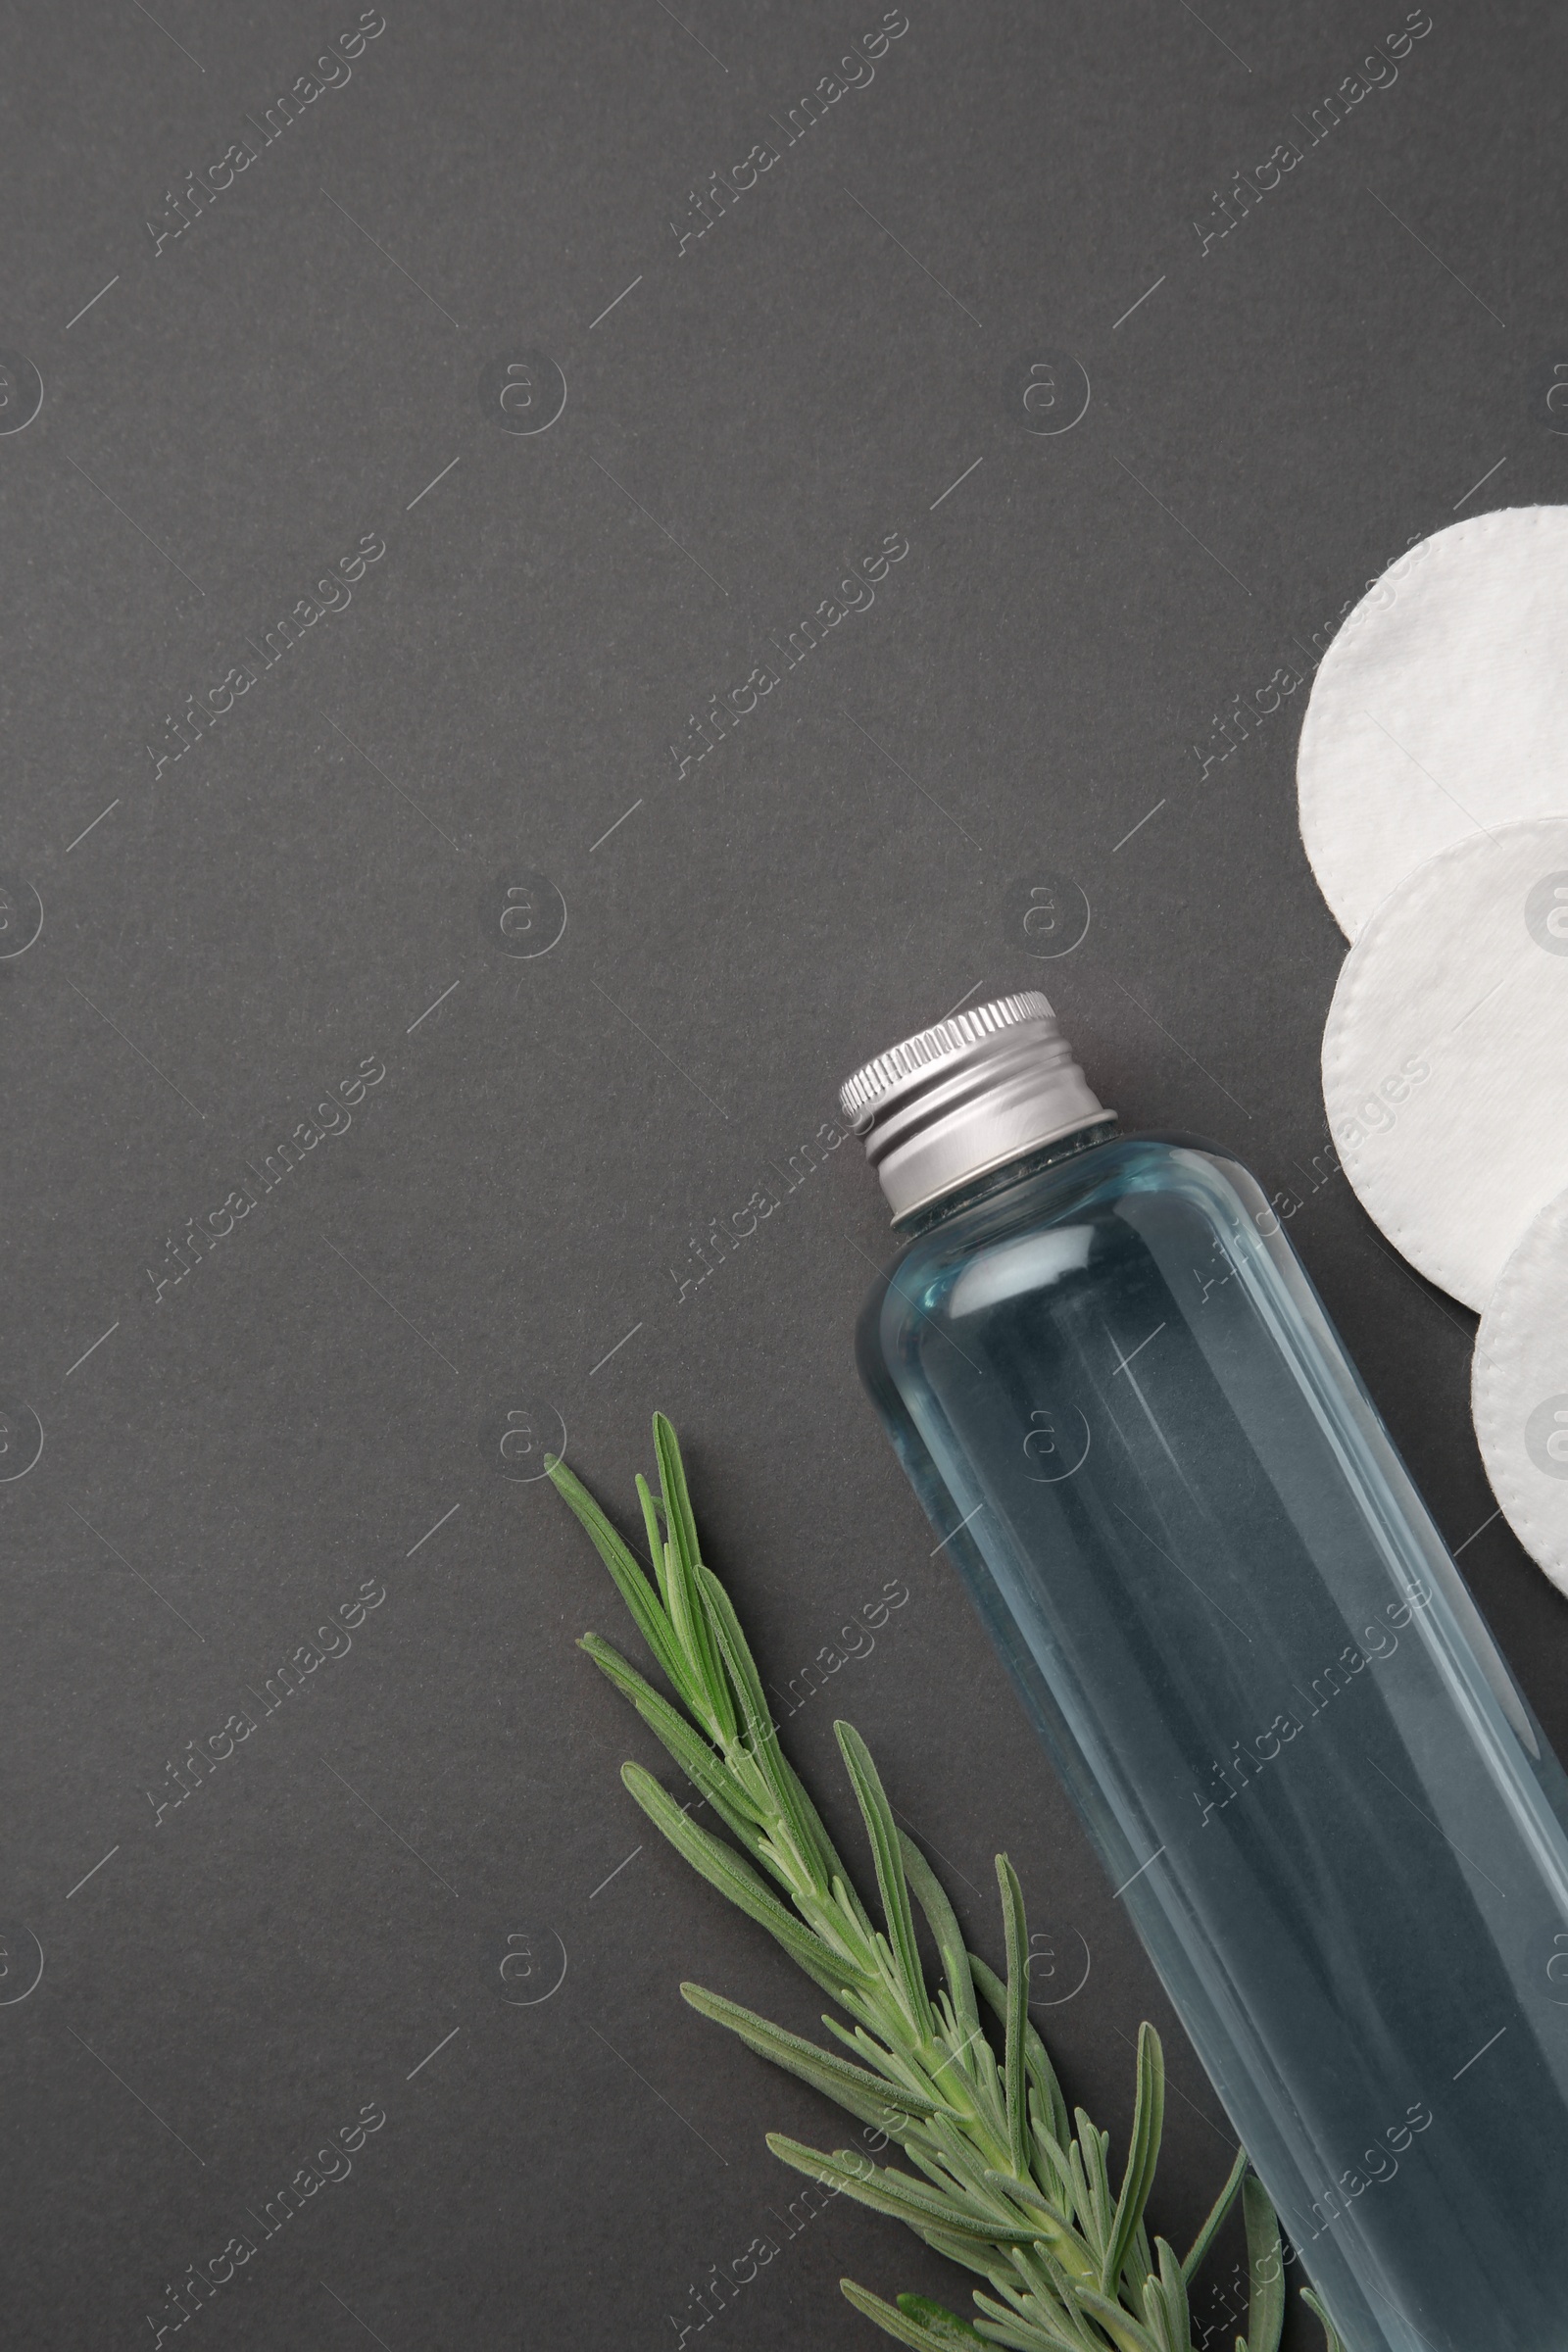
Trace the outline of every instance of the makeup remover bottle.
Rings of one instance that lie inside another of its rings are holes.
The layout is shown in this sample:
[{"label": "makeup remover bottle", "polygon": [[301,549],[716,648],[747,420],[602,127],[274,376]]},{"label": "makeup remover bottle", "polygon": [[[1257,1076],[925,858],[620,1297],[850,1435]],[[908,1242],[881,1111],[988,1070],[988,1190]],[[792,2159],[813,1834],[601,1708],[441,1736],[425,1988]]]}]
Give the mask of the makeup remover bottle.
[{"label": "makeup remover bottle", "polygon": [[973,1599],[1315,2288],[1351,2352],[1558,2352],[1568,2346],[1568,1786],[1257,1182],[1225,1152],[1191,1140],[1126,1137],[1093,1095],[1044,997],[1031,991],[956,1014],[858,1070],[840,1097],[886,1192],[904,1247],[867,1300],[858,1341],[862,1376],[910,1480]]}]

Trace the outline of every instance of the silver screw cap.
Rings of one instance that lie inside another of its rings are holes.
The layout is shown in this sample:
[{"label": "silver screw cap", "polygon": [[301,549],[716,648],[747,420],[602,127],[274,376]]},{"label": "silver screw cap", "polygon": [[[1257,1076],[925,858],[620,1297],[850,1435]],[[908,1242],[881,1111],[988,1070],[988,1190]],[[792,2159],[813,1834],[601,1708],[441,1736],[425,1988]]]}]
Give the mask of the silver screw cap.
[{"label": "silver screw cap", "polygon": [[1091,1124],[1113,1118],[1091,1090],[1044,994],[1031,990],[986,1003],[938,1022],[864,1064],[840,1088],[840,1107],[859,1136],[898,1222],[970,1181]]}]

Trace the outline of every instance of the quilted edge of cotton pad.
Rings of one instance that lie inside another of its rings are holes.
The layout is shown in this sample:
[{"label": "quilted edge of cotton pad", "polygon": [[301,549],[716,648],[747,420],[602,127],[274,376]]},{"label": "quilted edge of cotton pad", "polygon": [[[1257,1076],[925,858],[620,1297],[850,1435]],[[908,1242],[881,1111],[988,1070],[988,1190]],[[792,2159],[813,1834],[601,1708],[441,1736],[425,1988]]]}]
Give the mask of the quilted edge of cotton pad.
[{"label": "quilted edge of cotton pad", "polygon": [[1539,1520],[1527,1482],[1505,1468],[1518,1431],[1507,1428],[1499,1418],[1499,1396],[1531,1320],[1523,1301],[1544,1250],[1568,1257],[1568,1193],[1557,1194],[1532,1219],[1501,1271],[1479,1326],[1472,1365],[1471,1394],[1472,1416],[1487,1476],[1507,1523],[1531,1557],[1557,1589],[1568,1595],[1568,1544]]},{"label": "quilted edge of cotton pad", "polygon": [[[1461,836],[1407,872],[1370,913],[1343,962],[1325,1023],[1321,1064],[1325,1108],[1331,1136],[1349,1184],[1371,1220],[1422,1275],[1478,1314],[1485,1308],[1493,1284],[1478,1298],[1452,1280],[1454,1270],[1436,1250],[1423,1248],[1417,1228],[1393,1218],[1388,1221],[1363,1191],[1338,1141],[1330,1096],[1331,1085],[1344,1075],[1343,1039],[1350,1025],[1361,992],[1365,989],[1374,931],[1406,907],[1419,892],[1429,893],[1441,887],[1444,867],[1471,853],[1477,841],[1524,833],[1527,828],[1555,827],[1568,835],[1568,814],[1544,814],[1513,819],[1486,834],[1481,829]],[[1546,1204],[1544,1200],[1528,1213],[1526,1230]]]},{"label": "quilted edge of cotton pad", "polygon": [[1535,504],[1494,510],[1444,527],[1402,554],[1372,583],[1340,627],[1318,664],[1303,718],[1297,759],[1298,828],[1307,859],[1324,898],[1346,937],[1353,942],[1360,934],[1352,929],[1342,905],[1347,895],[1338,865],[1339,840],[1324,816],[1324,804],[1313,799],[1315,771],[1329,764],[1330,753],[1317,740],[1326,725],[1319,686],[1326,672],[1332,680],[1338,658],[1347,660],[1364,632],[1388,607],[1387,589],[1400,585],[1441,550],[1446,560],[1464,545],[1488,538],[1503,528],[1519,528],[1520,518],[1529,516],[1533,528],[1542,528],[1544,516],[1560,516],[1568,533],[1568,504]]}]

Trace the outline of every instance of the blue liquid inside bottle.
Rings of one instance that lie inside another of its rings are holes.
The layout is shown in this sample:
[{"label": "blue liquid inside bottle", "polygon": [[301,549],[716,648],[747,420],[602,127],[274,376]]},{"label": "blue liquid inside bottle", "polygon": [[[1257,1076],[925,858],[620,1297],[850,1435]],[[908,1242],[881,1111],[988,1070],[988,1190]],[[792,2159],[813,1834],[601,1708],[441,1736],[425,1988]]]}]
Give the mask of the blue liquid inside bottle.
[{"label": "blue liquid inside bottle", "polygon": [[1088,1135],[1001,1170],[929,1208],[861,1316],[859,1365],[907,1473],[1002,1652],[1112,1881],[1282,2220],[1305,2272],[1351,2352],[1565,2352],[1568,2308],[1558,2265],[1568,2239],[1568,1787],[1261,1190],[1240,1165],[1201,1144]]}]

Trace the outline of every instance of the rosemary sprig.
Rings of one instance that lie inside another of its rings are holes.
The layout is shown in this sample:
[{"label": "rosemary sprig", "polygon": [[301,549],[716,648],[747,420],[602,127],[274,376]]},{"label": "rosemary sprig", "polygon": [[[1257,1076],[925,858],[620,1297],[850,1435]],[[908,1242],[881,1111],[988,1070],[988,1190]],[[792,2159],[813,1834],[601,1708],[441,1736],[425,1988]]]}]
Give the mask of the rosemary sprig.
[{"label": "rosemary sprig", "polygon": [[[734,1842],[706,1830],[639,1764],[624,1764],[622,1781],[656,1826],[697,1871],[768,1933],[852,2022],[824,2014],[823,2025],[849,2057],[821,2047],[697,1984],[681,1984],[687,2003],[901,2146],[914,2172],[875,2164],[850,2148],[825,2153],[772,2132],[769,2149],[811,2180],[902,2221],[932,2247],[979,2277],[973,2321],[907,2293],[891,2304],[846,2278],[845,2297],[898,2342],[927,2352],[988,2342],[1019,2352],[1193,2352],[1188,2288],[1240,2192],[1250,2259],[1249,2333],[1236,2352],[1278,2352],[1285,2308],[1279,2230],[1272,2207],[1242,2152],[1185,2261],[1145,2226],[1161,2139],[1165,2072],[1158,2034],[1140,2027],[1133,2136],[1118,2187],[1111,2187],[1109,2135],[1067,2104],[1045,2045],[1028,2017],[1027,1936],[1022,1890],[1006,1855],[996,1857],[1007,1974],[1002,1980],[967,1946],[952,1905],[920,1849],[897,1826],[869,1749],[848,1722],[834,1728],[870,1845],[882,1924],[873,1919],[780,1743],[750,1648],[723,1585],[703,1562],[675,1431],[662,1413],[653,1420],[661,1491],[636,1481],[654,1572],[650,1575],[564,1462],[551,1464],[552,1481],[594,1542],[673,1696],[665,1697],[606,1641],[589,1632],[580,1644],[636,1708]],[[917,1908],[940,1953],[943,1984],[930,1991],[915,1937]],[[1000,2060],[981,2014],[1000,2032]],[[1312,2298],[1334,2352],[1339,2341]]]}]

